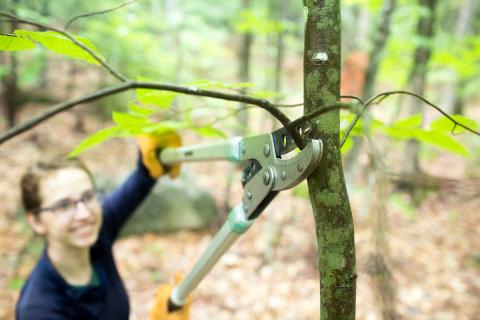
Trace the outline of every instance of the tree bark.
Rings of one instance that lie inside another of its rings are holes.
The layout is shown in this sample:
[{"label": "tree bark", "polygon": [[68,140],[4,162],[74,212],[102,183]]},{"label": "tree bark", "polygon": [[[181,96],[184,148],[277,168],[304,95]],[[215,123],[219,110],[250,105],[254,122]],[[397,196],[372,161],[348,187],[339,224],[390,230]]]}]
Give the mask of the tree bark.
[{"label": "tree bark", "polygon": [[[320,309],[321,319],[355,319],[356,272],[354,235],[354,229],[352,215],[344,179],[339,148],[339,111],[326,113],[312,124],[312,137],[322,139],[324,144],[323,157],[321,163],[308,179],[309,192],[315,220],[318,250],[320,281]],[[323,106],[333,103],[339,99],[340,89],[341,33],[340,1],[304,0],[307,16],[305,35],[304,68],[304,94],[305,112],[310,112]]]}]

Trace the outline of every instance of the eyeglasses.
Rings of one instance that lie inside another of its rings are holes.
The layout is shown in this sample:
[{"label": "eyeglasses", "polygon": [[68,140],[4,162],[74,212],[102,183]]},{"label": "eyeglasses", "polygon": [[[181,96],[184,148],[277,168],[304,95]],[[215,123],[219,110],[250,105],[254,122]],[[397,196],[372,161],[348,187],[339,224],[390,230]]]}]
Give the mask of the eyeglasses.
[{"label": "eyeglasses", "polygon": [[87,208],[87,209],[92,210],[96,209],[98,205],[97,200],[97,192],[94,190],[88,190],[83,193],[80,198],[76,200],[69,198],[64,199],[60,200],[53,205],[49,207],[40,208],[34,211],[36,213],[40,213],[46,211],[52,211],[58,213],[72,214],[76,212],[79,203],[83,203]]}]

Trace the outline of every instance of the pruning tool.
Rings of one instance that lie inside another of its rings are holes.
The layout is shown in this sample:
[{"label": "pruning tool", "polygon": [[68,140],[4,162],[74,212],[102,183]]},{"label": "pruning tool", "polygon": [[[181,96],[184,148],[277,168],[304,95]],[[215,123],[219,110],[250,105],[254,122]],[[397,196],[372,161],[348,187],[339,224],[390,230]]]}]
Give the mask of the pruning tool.
[{"label": "pruning tool", "polygon": [[[270,133],[247,137],[235,137],[222,142],[209,144],[178,147],[174,148],[170,147],[160,150],[158,155],[162,163],[168,166],[180,162],[207,161],[225,160],[233,162],[244,162],[245,166],[242,175],[241,182],[244,190],[242,202],[235,206],[229,214],[227,220],[215,236],[211,243],[182,282],[173,289],[168,300],[168,311],[172,312],[180,309],[187,303],[187,297],[193,291],[221,257],[241,235],[249,229],[256,219],[280,191],[292,188],[308,177],[320,162],[322,154],[322,142],[319,138],[306,140],[305,147],[287,160],[286,155],[294,151],[297,147],[291,136],[285,128],[282,128]],[[306,123],[296,129],[303,138],[310,129]]]}]

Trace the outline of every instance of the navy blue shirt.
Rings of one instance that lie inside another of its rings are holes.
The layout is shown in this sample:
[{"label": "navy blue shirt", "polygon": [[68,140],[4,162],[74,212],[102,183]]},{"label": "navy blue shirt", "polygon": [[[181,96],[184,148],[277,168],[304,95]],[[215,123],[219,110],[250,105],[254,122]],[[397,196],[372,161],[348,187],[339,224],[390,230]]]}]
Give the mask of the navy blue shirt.
[{"label": "navy blue shirt", "polygon": [[16,309],[16,320],[42,320],[77,319],[86,320],[91,319],[120,320],[129,318],[129,305],[128,296],[120,277],[115,264],[112,250],[112,246],[121,228],[130,216],[144,199],[156,182],[150,177],[147,171],[139,161],[136,169],[120,187],[106,197],[102,202],[102,208],[103,220],[98,239],[90,251],[92,266],[99,280],[81,288],[70,286],[54,268],[45,250],[22,289]]}]

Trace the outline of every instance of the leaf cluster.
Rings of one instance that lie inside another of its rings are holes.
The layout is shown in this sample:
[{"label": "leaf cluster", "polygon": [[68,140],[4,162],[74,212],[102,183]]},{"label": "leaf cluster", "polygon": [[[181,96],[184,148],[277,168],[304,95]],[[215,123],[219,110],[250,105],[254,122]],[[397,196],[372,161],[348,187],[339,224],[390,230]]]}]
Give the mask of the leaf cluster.
[{"label": "leaf cluster", "polygon": [[[396,140],[416,140],[421,143],[430,146],[466,157],[470,155],[468,148],[455,136],[466,131],[464,128],[457,126],[444,116],[439,117],[434,120],[426,127],[423,126],[422,114],[418,113],[409,117],[397,120],[391,124],[387,124],[379,119],[369,118],[360,119],[355,125],[351,132],[351,136],[363,136],[367,134],[380,134]],[[471,119],[461,115],[452,115],[451,117],[458,122],[473,129],[477,129],[480,127],[478,123]],[[354,119],[354,115],[350,114],[341,114],[341,136],[345,132],[348,126]],[[353,140],[349,137],[342,148],[342,152],[346,152],[353,146]]]}]

